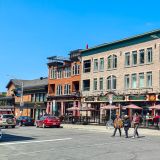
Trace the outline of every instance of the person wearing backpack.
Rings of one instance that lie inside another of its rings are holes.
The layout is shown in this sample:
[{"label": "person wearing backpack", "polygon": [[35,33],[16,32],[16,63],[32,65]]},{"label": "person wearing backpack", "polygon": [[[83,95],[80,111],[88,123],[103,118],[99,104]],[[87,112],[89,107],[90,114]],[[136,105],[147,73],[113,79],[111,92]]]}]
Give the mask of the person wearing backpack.
[{"label": "person wearing backpack", "polygon": [[128,131],[131,126],[131,123],[129,118],[128,115],[125,115],[124,118],[123,125],[125,133],[125,138],[128,138]]},{"label": "person wearing backpack", "polygon": [[133,137],[131,138],[135,138],[136,134],[139,139],[139,136],[138,129],[140,122],[140,117],[138,113],[135,113],[133,117],[132,124],[133,122],[134,132]]}]

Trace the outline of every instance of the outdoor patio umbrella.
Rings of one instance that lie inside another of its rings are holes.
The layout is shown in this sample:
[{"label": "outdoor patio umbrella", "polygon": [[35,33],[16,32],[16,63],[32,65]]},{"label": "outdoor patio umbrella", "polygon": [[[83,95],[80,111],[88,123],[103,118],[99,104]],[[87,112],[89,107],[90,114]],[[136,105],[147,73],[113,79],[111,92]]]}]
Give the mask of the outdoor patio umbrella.
[{"label": "outdoor patio umbrella", "polygon": [[156,105],[149,107],[149,109],[155,109],[160,110],[160,105]]},{"label": "outdoor patio umbrella", "polygon": [[77,111],[81,110],[77,107],[71,107],[66,110],[70,111]]},{"label": "outdoor patio umbrella", "polygon": [[141,110],[143,108],[141,107],[140,107],[134,104],[129,104],[131,105],[123,106],[123,109],[137,109]]},{"label": "outdoor patio umbrella", "polygon": [[111,110],[116,109],[120,108],[114,105],[107,105],[102,107],[101,108],[101,109],[108,110],[113,109]]},{"label": "outdoor patio umbrella", "polygon": [[82,111],[94,111],[96,109],[89,107],[83,107],[79,110]]}]

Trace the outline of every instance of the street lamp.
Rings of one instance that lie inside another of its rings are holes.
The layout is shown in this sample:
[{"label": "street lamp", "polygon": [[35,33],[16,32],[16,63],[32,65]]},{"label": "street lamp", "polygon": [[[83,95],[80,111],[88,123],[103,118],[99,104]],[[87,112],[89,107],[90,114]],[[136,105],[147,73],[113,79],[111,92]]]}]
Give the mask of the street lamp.
[{"label": "street lamp", "polygon": [[106,94],[107,95],[110,107],[110,115],[108,123],[107,122],[108,127],[111,127],[112,125],[112,118],[111,120],[112,110],[111,110],[113,99],[113,95],[115,95],[115,93],[111,91]]}]

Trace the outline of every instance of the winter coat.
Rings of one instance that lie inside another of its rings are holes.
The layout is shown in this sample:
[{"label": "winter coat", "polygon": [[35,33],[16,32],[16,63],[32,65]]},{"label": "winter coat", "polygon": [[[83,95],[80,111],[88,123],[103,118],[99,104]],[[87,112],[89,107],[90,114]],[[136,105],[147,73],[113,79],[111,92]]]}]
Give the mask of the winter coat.
[{"label": "winter coat", "polygon": [[121,119],[122,118],[116,118],[114,121],[114,128],[122,128],[123,127],[123,123]]},{"label": "winter coat", "polygon": [[123,123],[124,129],[129,129],[131,127],[131,123],[129,118],[126,119],[125,118]]}]

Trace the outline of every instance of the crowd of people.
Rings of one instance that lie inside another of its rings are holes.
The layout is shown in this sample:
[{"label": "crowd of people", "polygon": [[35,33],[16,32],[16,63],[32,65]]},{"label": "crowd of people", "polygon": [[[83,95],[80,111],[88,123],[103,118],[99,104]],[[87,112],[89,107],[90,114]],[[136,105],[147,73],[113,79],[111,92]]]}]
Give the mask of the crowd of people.
[{"label": "crowd of people", "polygon": [[136,112],[133,116],[132,120],[131,121],[128,115],[125,115],[123,119],[123,121],[118,114],[117,116],[116,114],[116,117],[114,121],[114,131],[112,136],[113,138],[116,134],[117,130],[119,130],[119,134],[121,137],[122,133],[121,131],[122,127],[124,127],[125,137],[128,138],[128,131],[130,127],[131,129],[131,125],[134,129],[134,131],[132,137],[133,138],[135,138],[137,136],[139,139],[139,135],[138,130],[141,120],[141,116],[137,113]]}]

